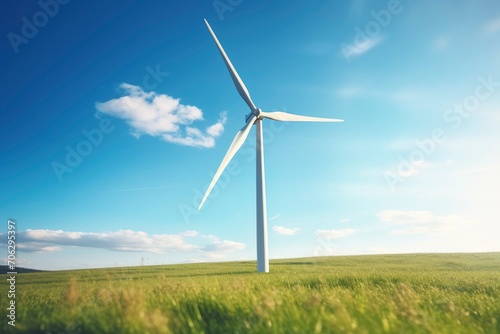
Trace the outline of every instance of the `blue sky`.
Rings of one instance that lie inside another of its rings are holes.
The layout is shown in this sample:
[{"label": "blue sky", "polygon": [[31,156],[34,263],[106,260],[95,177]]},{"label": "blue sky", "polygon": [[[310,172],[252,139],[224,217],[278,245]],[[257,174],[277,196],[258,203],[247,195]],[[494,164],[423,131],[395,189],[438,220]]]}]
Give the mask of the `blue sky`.
[{"label": "blue sky", "polygon": [[269,240],[270,258],[389,253],[500,251],[497,201],[500,196],[500,132],[500,6],[497,1],[277,1],[125,1],[87,2],[46,0],[21,2],[8,0],[1,4],[2,41],[0,47],[2,86],[1,104],[0,209],[5,226],[0,231],[5,245],[8,218],[17,221],[18,265],[41,269],[63,269],[139,265],[142,257],[149,264],[255,259],[255,135],[253,131],[201,211],[197,210],[200,199],[249,109],[236,91],[202,18],[208,19],[259,108],[270,111],[281,110],[297,114],[345,119],[345,123],[264,123]]}]

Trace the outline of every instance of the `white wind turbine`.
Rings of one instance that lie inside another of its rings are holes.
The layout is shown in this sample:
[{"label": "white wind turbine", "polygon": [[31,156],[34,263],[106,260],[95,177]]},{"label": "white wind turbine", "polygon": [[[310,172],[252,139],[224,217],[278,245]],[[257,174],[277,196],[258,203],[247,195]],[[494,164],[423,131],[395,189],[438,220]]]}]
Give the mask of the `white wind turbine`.
[{"label": "white wind turbine", "polygon": [[207,20],[204,20],[222,56],[236,88],[238,92],[250,109],[250,113],[245,118],[246,123],[236,135],[211,182],[199,206],[198,210],[200,210],[224,170],[245,141],[253,124],[256,124],[256,186],[257,190],[256,199],[256,207],[257,245],[257,266],[258,272],[269,272],[266,201],[265,186],[264,153],[262,127],[262,120],[265,118],[277,121],[329,122],[343,122],[339,119],[321,118],[297,115],[279,111],[271,112],[264,112],[254,104],[246,87],[231,62]]}]

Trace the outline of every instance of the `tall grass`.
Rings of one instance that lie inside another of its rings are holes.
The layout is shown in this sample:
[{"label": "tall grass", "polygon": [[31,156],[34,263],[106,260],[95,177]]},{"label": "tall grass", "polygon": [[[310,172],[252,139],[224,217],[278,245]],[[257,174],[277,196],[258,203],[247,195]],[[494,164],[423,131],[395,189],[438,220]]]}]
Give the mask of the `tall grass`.
[{"label": "tall grass", "polygon": [[[433,254],[336,257],[271,261],[271,274],[255,274],[255,263],[251,262],[156,266],[18,274],[17,285],[18,290],[16,332],[89,333],[500,333],[500,253],[486,253],[482,254]],[[5,319],[0,326],[2,332],[12,331]],[[3,292],[1,305],[5,305],[5,300]]]}]

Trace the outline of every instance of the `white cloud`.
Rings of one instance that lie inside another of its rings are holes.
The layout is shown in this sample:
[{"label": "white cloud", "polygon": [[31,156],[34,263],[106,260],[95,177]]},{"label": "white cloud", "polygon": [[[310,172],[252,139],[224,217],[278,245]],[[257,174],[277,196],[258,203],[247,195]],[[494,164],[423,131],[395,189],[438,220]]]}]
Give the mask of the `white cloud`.
[{"label": "white cloud", "polygon": [[244,249],[246,245],[242,243],[226,240],[221,241],[217,237],[212,235],[208,238],[210,243],[207,245],[198,245],[186,242],[185,237],[194,237],[199,235],[197,231],[188,231],[178,234],[159,234],[149,235],[145,232],[128,230],[120,230],[113,232],[103,232],[99,233],[87,232],[71,232],[59,230],[30,230],[18,232],[20,243],[20,249],[25,252],[51,252],[63,250],[61,246],[71,246],[104,249],[115,251],[134,252],[147,252],[161,254],[168,252],[194,251],[209,252],[227,252]]},{"label": "white cloud", "polygon": [[215,139],[222,134],[224,130],[224,125],[227,119],[225,112],[220,114],[219,120],[214,124],[208,127],[203,131],[195,127],[190,126],[193,122],[203,120],[203,114],[199,107],[181,104],[180,100],[164,94],[159,94],[155,92],[146,92],[140,87],[125,83],[121,83],[120,88],[125,92],[124,96],[101,103],[96,103],[96,107],[100,112],[125,120],[132,128],[132,134],[137,137],[146,134],[152,136],[159,137],[168,142],[183,145],[197,147],[215,147]]},{"label": "white cloud", "polygon": [[340,223],[345,224],[349,223],[351,220],[348,218],[344,218],[346,219],[342,219],[341,218]]},{"label": "white cloud", "polygon": [[208,239],[213,242],[218,241],[219,241],[219,238],[217,236],[213,235],[203,235],[203,239],[204,238]]},{"label": "white cloud", "polygon": [[149,236],[146,232],[127,230],[119,230],[115,232],[104,232],[100,233],[86,232],[68,232],[60,230],[29,230],[20,233],[20,239],[25,243],[34,247],[40,246],[39,251],[43,251],[45,247],[60,246],[73,246],[97,248],[119,251],[146,251],[154,253],[161,253],[165,251],[180,251],[195,250],[200,247],[185,242],[181,235],[169,234],[161,234]]},{"label": "white cloud", "polygon": [[61,250],[61,246],[51,246],[44,244],[46,243],[28,242],[30,243],[19,243],[15,246],[21,251],[24,252],[45,253],[56,252]]},{"label": "white cloud", "polygon": [[405,235],[410,234],[433,234],[450,232],[450,231],[455,230],[465,222],[460,216],[455,214],[444,216],[437,216],[429,211],[413,211],[391,210],[386,210],[376,214],[380,222],[400,225],[404,225],[404,228],[392,231],[393,234]]},{"label": "white cloud", "polygon": [[196,231],[192,230],[190,230],[180,233],[181,236],[192,237],[198,236],[200,234]]},{"label": "white cloud", "polygon": [[246,248],[246,245],[243,243],[226,240],[222,240],[214,235],[203,235],[203,238],[210,240],[210,244],[203,247],[202,251],[213,253],[211,252],[221,252],[225,251],[228,252],[242,250]]},{"label": "white cloud", "polygon": [[288,228],[281,226],[273,226],[273,230],[278,233],[280,234],[287,235],[294,235],[301,229],[297,228]]},{"label": "white cloud", "polygon": [[213,243],[207,246],[203,247],[202,251],[213,252],[222,252],[242,250],[246,248],[246,246],[244,243],[225,240],[214,240]]},{"label": "white cloud", "polygon": [[221,113],[218,123],[215,124],[208,127],[206,131],[208,134],[215,138],[216,137],[220,136],[223,133],[224,129],[224,124],[226,123],[227,119],[226,113]]},{"label": "white cloud", "polygon": [[316,235],[318,238],[325,239],[332,239],[341,238],[353,233],[355,230],[351,228],[344,228],[346,229],[341,229],[337,230],[333,229],[329,230],[319,230],[321,229],[316,230]]}]

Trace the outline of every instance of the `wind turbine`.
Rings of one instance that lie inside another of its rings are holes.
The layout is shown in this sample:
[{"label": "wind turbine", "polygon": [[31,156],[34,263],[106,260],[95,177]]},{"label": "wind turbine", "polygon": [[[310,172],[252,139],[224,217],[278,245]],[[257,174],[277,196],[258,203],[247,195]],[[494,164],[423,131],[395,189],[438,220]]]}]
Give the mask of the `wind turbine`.
[{"label": "wind turbine", "polygon": [[245,141],[249,133],[252,126],[256,124],[256,210],[257,244],[257,268],[258,272],[269,272],[267,223],[265,181],[263,136],[262,129],[262,122],[264,118],[279,121],[327,122],[341,122],[344,120],[336,119],[312,117],[292,114],[280,111],[269,112],[265,112],[255,106],[251,98],[248,90],[235,69],[211,27],[206,19],[204,19],[205,23],[215,42],[222,56],[234,84],[238,92],[250,109],[250,113],[245,116],[245,124],[236,135],[212,180],[199,206],[198,210],[200,210],[224,170]]}]

